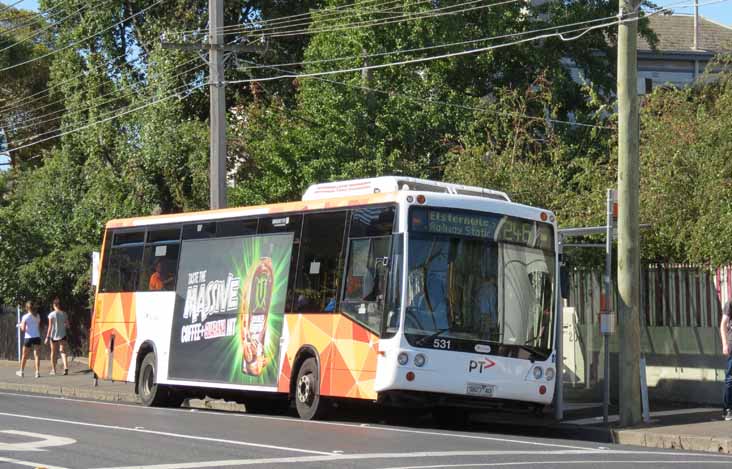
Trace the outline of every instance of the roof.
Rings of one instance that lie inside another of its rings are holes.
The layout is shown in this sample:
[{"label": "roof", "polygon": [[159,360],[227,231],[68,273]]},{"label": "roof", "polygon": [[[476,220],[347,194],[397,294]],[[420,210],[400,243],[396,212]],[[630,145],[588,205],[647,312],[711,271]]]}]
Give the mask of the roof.
[{"label": "roof", "polygon": [[[698,50],[693,50],[694,32],[694,17],[690,15],[675,15],[654,15],[649,17],[650,27],[658,36],[657,53],[667,53],[680,52],[685,53],[703,51],[715,53],[728,51],[732,52],[732,28],[712,21],[700,16],[700,33]],[[651,51],[651,47],[644,38],[639,37],[638,44],[638,51]]]},{"label": "roof", "polygon": [[269,215],[275,215],[281,213],[315,210],[322,210],[385,203],[396,202],[399,194],[391,191],[390,193],[375,193],[309,201],[300,201],[245,207],[239,207],[172,214],[128,218],[111,220],[107,222],[107,228],[123,228],[171,223],[182,223],[221,220],[238,217]]},{"label": "roof", "polygon": [[349,195],[369,194],[383,192],[395,192],[401,190],[411,190],[476,196],[507,201],[511,201],[506,193],[483,188],[401,176],[383,176],[379,177],[324,183],[311,185],[304,194],[302,200],[305,201]]}]

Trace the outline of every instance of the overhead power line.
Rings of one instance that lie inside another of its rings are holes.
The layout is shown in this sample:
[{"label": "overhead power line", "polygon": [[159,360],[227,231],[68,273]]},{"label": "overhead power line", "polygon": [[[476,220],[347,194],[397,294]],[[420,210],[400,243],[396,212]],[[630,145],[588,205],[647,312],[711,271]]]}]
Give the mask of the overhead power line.
[{"label": "overhead power line", "polygon": [[61,48],[57,49],[45,54],[23,62],[0,69],[0,72],[9,70],[43,59],[68,49],[72,47],[102,34],[142,14],[167,0],[158,0],[150,5],[120,21],[91,35],[85,37],[79,40],[71,42],[71,43]]},{"label": "overhead power line", "polygon": [[179,97],[186,100],[190,95],[191,92],[208,85],[206,83],[202,83],[192,86],[186,85],[176,88],[176,90],[189,91],[188,94],[182,97],[178,91],[171,93],[167,95],[150,101],[132,108],[128,107],[125,110],[109,116],[70,130],[63,131],[51,136],[9,149],[6,153],[11,153],[48,141],[58,138],[89,128],[144,109],[175,97]]},{"label": "overhead power line", "polygon": [[[59,120],[70,115],[75,115],[83,112],[92,110],[113,102],[132,97],[139,94],[139,90],[131,89],[121,94],[83,108],[71,110],[63,109],[25,120],[19,125],[6,125],[7,129],[14,132],[27,128],[36,127],[51,122]],[[206,64],[202,63],[171,76],[165,78],[163,83],[168,83],[180,77],[205,66]],[[94,98],[99,99],[114,95],[121,90],[114,90]],[[199,60],[197,57],[189,60],[175,67],[174,70],[181,68],[189,63]]]},{"label": "overhead power line", "polygon": [[8,34],[12,32],[30,25],[39,19],[46,21],[45,15],[50,16],[50,14],[63,9],[60,3],[44,11],[32,12],[26,20],[17,24],[10,28],[0,30],[5,34]]},{"label": "overhead power line", "polygon": [[[279,33],[310,31],[309,27],[316,19],[321,30],[328,26],[335,26],[337,22],[356,17],[381,13],[394,15],[389,19],[405,18],[415,16],[428,16],[442,12],[486,1],[487,0],[471,0],[442,7],[434,7],[433,0],[420,0],[408,5],[414,7],[424,4],[429,4],[433,6],[430,10],[404,11],[405,6],[403,0],[394,6],[384,7],[392,2],[377,5],[379,9],[356,9],[356,5],[361,8],[361,4],[354,4],[354,8],[340,15],[321,15],[317,11],[313,12],[313,17],[295,22],[284,22],[277,24],[264,25],[253,28],[240,25],[233,25],[224,33],[228,35],[242,33],[250,33],[258,37],[264,36],[271,37]],[[360,25],[368,26],[368,23],[376,23],[387,20],[381,18],[352,22],[347,22],[339,27],[352,26],[356,27]]]},{"label": "overhead power line", "polygon": [[101,0],[95,4],[91,4],[87,3],[85,4],[75,11],[67,15],[58,21],[53,23],[50,23],[44,27],[32,34],[30,34],[19,40],[1,49],[0,48],[0,52],[2,52],[32,39],[36,38],[44,32],[56,27],[62,24],[71,17],[76,15],[80,13],[84,10],[92,6],[96,7],[97,6],[107,1],[108,0]]},{"label": "overhead power line", "polygon": [[556,31],[565,28],[596,23],[617,18],[617,15],[612,16],[549,27],[518,32],[450,43],[407,49],[401,49],[379,53],[363,54],[351,56],[344,56],[333,58],[294,62],[271,65],[256,65],[244,67],[242,70],[247,71],[253,69],[279,67],[285,67],[329,63],[350,60],[364,59],[394,55],[398,55],[457,46],[510,38],[523,36],[540,32],[551,31]]},{"label": "overhead power line", "polygon": [[12,8],[26,0],[20,0],[8,5],[3,6],[5,7],[0,8],[0,13],[2,13]]},{"label": "overhead power line", "polygon": [[[463,5],[455,5],[419,12],[404,14],[400,17],[385,19],[367,20],[360,22],[333,27],[314,28],[316,29],[307,28],[296,30],[267,33],[251,32],[250,36],[256,39],[309,35],[327,32],[333,32],[356,29],[376,27],[423,19],[429,19],[475,11],[517,2],[521,0],[504,0],[499,2],[483,5],[476,5],[471,7],[454,10],[454,7]],[[239,34],[245,31],[227,31],[225,35]],[[477,0],[466,3],[465,5],[479,2],[485,0]]]}]

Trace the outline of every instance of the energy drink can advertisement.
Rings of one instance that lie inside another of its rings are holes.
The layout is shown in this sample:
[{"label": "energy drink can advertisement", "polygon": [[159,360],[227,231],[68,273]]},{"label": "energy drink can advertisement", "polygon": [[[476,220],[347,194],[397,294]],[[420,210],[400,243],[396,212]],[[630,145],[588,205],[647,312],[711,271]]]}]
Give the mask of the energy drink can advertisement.
[{"label": "energy drink can advertisement", "polygon": [[291,233],[268,235],[196,240],[185,240],[182,244],[178,274],[176,303],[172,328],[169,365],[169,378],[174,379],[195,380],[233,384],[276,386],[279,373],[278,366],[293,238]]}]

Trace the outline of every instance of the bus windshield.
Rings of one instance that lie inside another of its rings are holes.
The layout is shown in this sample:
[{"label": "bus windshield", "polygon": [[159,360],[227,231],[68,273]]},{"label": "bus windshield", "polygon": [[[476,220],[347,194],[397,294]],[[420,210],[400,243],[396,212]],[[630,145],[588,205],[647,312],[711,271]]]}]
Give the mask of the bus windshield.
[{"label": "bus windshield", "polygon": [[553,231],[551,225],[502,215],[419,207],[410,212],[410,233],[408,253],[407,298],[405,312],[405,334],[411,345],[473,351],[477,343],[489,345],[483,349],[514,356],[535,356],[547,358],[552,346],[552,327],[554,312],[555,254],[553,248]]}]

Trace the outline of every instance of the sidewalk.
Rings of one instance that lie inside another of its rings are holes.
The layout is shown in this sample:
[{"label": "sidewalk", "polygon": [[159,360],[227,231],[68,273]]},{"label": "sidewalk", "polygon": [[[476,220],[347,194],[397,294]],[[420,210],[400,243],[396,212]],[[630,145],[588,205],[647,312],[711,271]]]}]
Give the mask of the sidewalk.
[{"label": "sidewalk", "polygon": [[[612,424],[618,417],[610,415],[610,427],[603,426],[601,417],[597,417],[598,409],[581,406],[565,412],[565,420],[557,424],[552,419],[536,420],[526,420],[517,415],[513,418],[518,425],[545,425],[550,431],[562,429],[564,433],[580,435],[596,434],[620,444],[657,448],[669,448],[727,454],[732,454],[732,421],[726,422],[721,419],[721,410],[712,408],[701,408],[667,407],[651,413],[651,422],[636,427],[620,429]],[[138,403],[133,384],[99,381],[97,386],[93,386],[93,375],[82,356],[71,362],[68,376],[49,376],[50,362],[41,361],[41,378],[34,378],[33,363],[27,363],[24,378],[14,375],[18,368],[17,362],[0,360],[0,391],[25,392],[39,394],[125,403]],[[184,405],[193,408],[244,412],[244,405],[225,401],[208,399],[200,400],[188,400]],[[502,420],[491,415],[476,416],[475,421]]]}]

